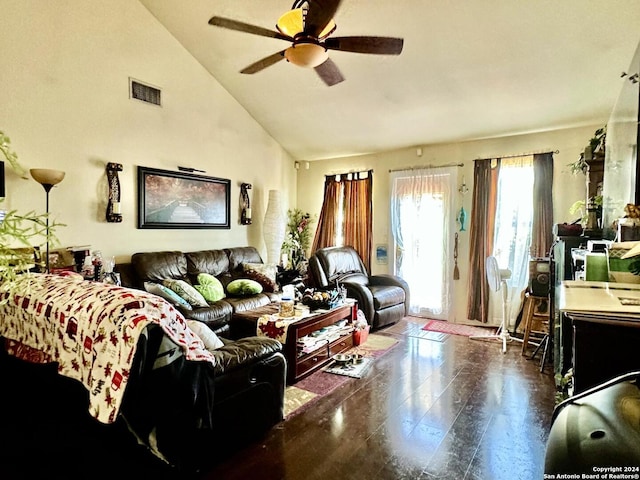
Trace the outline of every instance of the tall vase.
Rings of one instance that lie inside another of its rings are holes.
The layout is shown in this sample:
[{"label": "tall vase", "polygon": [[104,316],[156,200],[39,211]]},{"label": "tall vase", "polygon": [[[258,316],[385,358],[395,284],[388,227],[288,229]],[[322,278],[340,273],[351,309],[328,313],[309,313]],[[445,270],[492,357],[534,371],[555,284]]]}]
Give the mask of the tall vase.
[{"label": "tall vase", "polygon": [[274,190],[269,190],[269,196],[267,208],[264,219],[263,226],[263,234],[267,252],[267,263],[272,264],[278,264],[280,260],[281,247],[284,240],[286,224],[283,208],[282,196],[280,191]]}]

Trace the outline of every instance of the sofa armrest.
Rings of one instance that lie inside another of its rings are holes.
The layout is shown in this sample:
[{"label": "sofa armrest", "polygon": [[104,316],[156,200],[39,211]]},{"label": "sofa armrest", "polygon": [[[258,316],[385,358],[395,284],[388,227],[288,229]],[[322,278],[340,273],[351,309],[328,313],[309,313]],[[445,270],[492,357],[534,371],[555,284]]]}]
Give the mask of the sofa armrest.
[{"label": "sofa armrest", "polygon": [[387,274],[379,274],[368,277],[371,285],[386,285],[397,286],[403,288],[405,295],[405,315],[408,315],[409,311],[410,299],[410,290],[408,284],[405,280],[398,276]]},{"label": "sofa armrest", "polygon": [[282,345],[279,341],[265,337],[248,337],[233,341],[229,341],[222,339],[225,345],[213,352],[216,362],[214,369],[217,375],[221,375],[242,367],[255,363],[276,353],[282,351]]}]

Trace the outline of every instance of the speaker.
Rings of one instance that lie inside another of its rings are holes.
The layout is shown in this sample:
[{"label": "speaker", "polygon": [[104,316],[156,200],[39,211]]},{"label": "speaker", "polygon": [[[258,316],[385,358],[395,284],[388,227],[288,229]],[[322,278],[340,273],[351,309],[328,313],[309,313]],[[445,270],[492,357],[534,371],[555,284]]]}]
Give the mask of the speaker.
[{"label": "speaker", "polygon": [[549,295],[550,281],[550,262],[548,257],[543,258],[534,258],[530,260],[529,267],[529,289],[533,296],[546,297]]}]

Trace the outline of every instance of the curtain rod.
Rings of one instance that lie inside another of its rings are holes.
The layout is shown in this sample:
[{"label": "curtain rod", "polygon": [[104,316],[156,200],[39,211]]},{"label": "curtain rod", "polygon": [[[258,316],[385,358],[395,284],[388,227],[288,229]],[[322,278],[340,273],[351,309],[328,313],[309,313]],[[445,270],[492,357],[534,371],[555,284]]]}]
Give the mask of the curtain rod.
[{"label": "curtain rod", "polygon": [[390,168],[389,173],[400,171],[426,169],[440,168],[457,166],[458,167],[463,167],[465,163],[449,163],[451,164],[437,165],[431,165],[413,166],[396,169],[391,169]]},{"label": "curtain rod", "polygon": [[348,172],[338,173],[330,173],[325,175],[326,178],[339,176],[348,175],[358,175],[366,173],[367,174],[371,174],[373,173],[373,169],[368,169],[370,170],[353,170]]},{"label": "curtain rod", "polygon": [[544,154],[548,153],[559,154],[559,150],[554,150],[550,151],[539,151],[519,154],[507,155],[488,157],[480,158],[475,159],[477,160],[486,160],[502,158],[513,158],[539,154]]}]

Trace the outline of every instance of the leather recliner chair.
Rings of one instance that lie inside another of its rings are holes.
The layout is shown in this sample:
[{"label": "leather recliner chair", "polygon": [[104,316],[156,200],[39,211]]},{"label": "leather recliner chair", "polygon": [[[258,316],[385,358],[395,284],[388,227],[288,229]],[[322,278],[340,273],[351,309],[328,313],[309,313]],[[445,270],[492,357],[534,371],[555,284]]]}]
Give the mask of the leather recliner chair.
[{"label": "leather recliner chair", "polygon": [[408,285],[404,280],[397,276],[385,274],[377,275],[369,275],[361,259],[355,249],[349,246],[342,247],[328,247],[317,250],[309,260],[309,269],[314,286],[321,288],[331,288],[338,283],[346,288],[348,297],[356,299],[368,322],[374,330],[395,323],[408,313],[410,294]]}]

